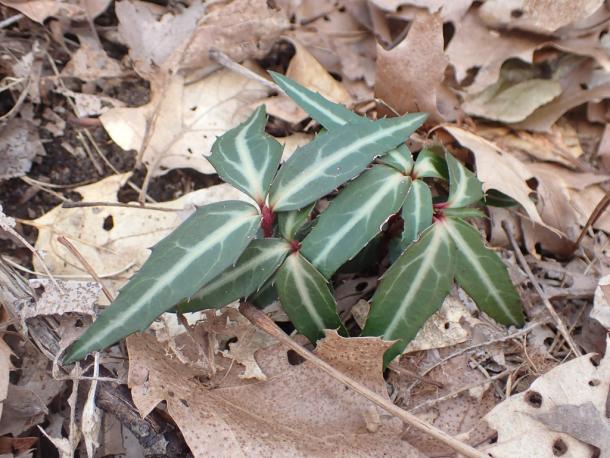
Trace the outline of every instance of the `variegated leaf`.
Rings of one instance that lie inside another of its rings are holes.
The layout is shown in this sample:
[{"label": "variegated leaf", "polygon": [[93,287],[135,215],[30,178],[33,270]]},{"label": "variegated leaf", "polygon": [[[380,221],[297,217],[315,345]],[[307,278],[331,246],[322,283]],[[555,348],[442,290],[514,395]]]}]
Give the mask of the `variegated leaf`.
[{"label": "variegated leaf", "polygon": [[390,151],[378,159],[379,163],[387,165],[394,168],[405,175],[410,175],[413,170],[414,164],[412,153],[404,143],[397,148]]},{"label": "variegated leaf", "polygon": [[253,240],[234,265],[230,267],[198,291],[191,297],[177,306],[179,312],[184,313],[213,308],[219,308],[258,291],[279,267],[291,249],[290,244],[284,240],[268,238]]},{"label": "variegated leaf", "polygon": [[315,342],[324,336],[324,329],[339,329],[342,334],[347,335],[336,310],[336,304],[326,280],[300,253],[296,252],[287,257],[285,261],[276,274],[275,283],[278,294],[283,307],[296,329],[308,338],[311,342]]},{"label": "variegated leaf", "polygon": [[447,167],[442,154],[436,146],[423,149],[419,152],[413,168],[413,175],[417,178],[432,178],[447,179]]},{"label": "variegated leaf", "polygon": [[[353,124],[360,122],[365,123],[373,122],[365,117],[360,116],[346,108],[345,106],[331,102],[318,93],[312,91],[283,75],[270,71],[271,76],[281,89],[315,120],[328,130],[332,130],[337,127],[340,127],[348,123]],[[406,174],[410,174],[413,168],[413,161],[411,153],[405,145],[402,145],[382,155],[380,162],[393,167]]]},{"label": "variegated leaf", "polygon": [[416,113],[400,117],[353,125],[345,125],[319,136],[307,145],[297,150],[281,168],[271,187],[270,196],[270,206],[276,211],[287,211],[301,208],[323,196],[357,175],[382,151],[386,151],[402,142],[423,123],[426,114]]},{"label": "variegated leaf", "polygon": [[314,206],[314,203],[302,209],[278,213],[278,225],[280,233],[286,240],[294,240],[298,232],[309,219]]},{"label": "variegated leaf", "polygon": [[316,225],[302,242],[301,253],[328,279],[340,266],[353,257],[379,232],[384,222],[401,207],[409,189],[410,178],[392,168],[382,165],[376,165],[346,186],[317,219]]},{"label": "variegated leaf", "polygon": [[477,177],[448,152],[446,158],[449,174],[449,195],[447,203],[448,207],[458,208],[465,207],[478,201],[483,197],[482,183],[477,178]]},{"label": "variegated leaf", "polygon": [[236,261],[253,238],[260,223],[260,214],[252,205],[239,201],[227,201],[201,207],[174,231],[155,246],[150,257],[136,274],[121,290],[117,298],[97,319],[78,341],[69,347],[63,362],[69,363],[82,358],[90,352],[103,349],[136,331],[143,331],[161,314],[191,295]]},{"label": "variegated leaf", "polygon": [[264,204],[266,194],[280,162],[283,147],[278,141],[265,133],[266,115],[265,106],[261,105],[245,122],[227,132],[217,139],[212,148],[212,154],[207,158],[223,180],[243,191],[260,204]]},{"label": "variegated leaf", "polygon": [[401,240],[401,245],[402,249],[406,249],[412,242],[416,240],[420,233],[432,224],[433,216],[433,206],[432,195],[430,189],[426,183],[419,179],[413,181],[402,209],[401,214],[404,224]]},{"label": "variegated leaf", "polygon": [[306,88],[295,81],[285,76],[275,72],[271,71],[269,73],[278,86],[314,119],[324,127],[329,130],[342,126],[348,123],[355,123],[361,121],[367,121],[367,119],[358,115],[342,105],[331,102],[321,95]]},{"label": "variegated leaf", "polygon": [[475,208],[467,207],[465,208],[443,208],[442,212],[444,216],[452,217],[467,218],[478,218],[485,217],[485,214],[480,210]]},{"label": "variegated leaf", "polygon": [[362,333],[365,336],[379,336],[388,341],[397,340],[396,344],[389,349],[383,357],[386,365],[404,350],[408,343],[412,340],[428,318],[439,309],[451,286],[455,269],[455,248],[449,235],[446,224],[439,222],[428,228],[416,242],[412,244],[384,274],[371,301],[371,309]]},{"label": "variegated leaf", "polygon": [[474,301],[480,309],[499,322],[506,325],[512,324],[520,326],[524,324],[524,319],[521,300],[508,274],[506,267],[497,254],[485,247],[478,231],[464,221],[454,218],[446,218],[446,224],[450,235],[457,249],[457,260],[456,281]]}]

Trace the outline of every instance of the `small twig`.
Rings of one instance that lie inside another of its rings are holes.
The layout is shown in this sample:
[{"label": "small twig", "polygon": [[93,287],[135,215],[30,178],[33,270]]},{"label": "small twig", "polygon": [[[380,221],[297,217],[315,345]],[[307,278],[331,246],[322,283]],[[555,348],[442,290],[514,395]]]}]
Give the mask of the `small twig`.
[{"label": "small twig", "polygon": [[140,205],[141,204],[132,204],[117,202],[82,202],[66,201],[62,203],[62,208],[70,208],[93,207],[117,207],[159,211],[170,212],[177,212],[185,210],[183,209],[165,208],[161,207]]},{"label": "small twig", "polygon": [[439,388],[443,388],[444,386],[442,383],[421,375],[415,372],[401,367],[397,364],[393,362],[388,365],[389,369],[401,375],[405,375],[409,377],[415,378],[417,380],[422,383],[431,385],[435,386]]},{"label": "small twig", "polygon": [[216,62],[226,68],[240,75],[252,80],[256,81],[275,92],[284,93],[284,91],[277,85],[273,82],[266,79],[253,71],[231,59],[228,55],[217,49],[212,48],[209,52],[209,57]]},{"label": "small twig", "polygon": [[414,412],[422,409],[423,408],[432,406],[441,402],[452,398],[464,392],[499,379],[511,374],[511,370],[505,370],[505,371],[485,379],[462,387],[452,392],[438,398],[425,401],[419,404],[410,410],[410,412]]},{"label": "small twig", "polygon": [[573,253],[578,248],[582,240],[586,234],[589,228],[593,226],[598,219],[608,206],[610,203],[610,189],[603,197],[596,206],[587,221],[582,230],[577,240],[573,244]]},{"label": "small twig", "polygon": [[568,344],[573,353],[577,356],[582,356],[582,352],[578,348],[574,342],[566,326],[555,310],[553,306],[537,280],[533,274],[514,237],[506,221],[502,221],[502,226],[508,237],[514,252],[521,266],[526,273],[539,296],[553,319],[557,328]]},{"label": "small twig", "polygon": [[517,338],[528,333],[535,328],[546,323],[537,321],[530,324],[517,332],[500,337],[484,342],[463,348],[443,358],[426,369],[421,375],[424,376],[435,368],[456,357],[469,351],[496,343],[503,342]]},{"label": "small twig", "polygon": [[380,395],[374,392],[365,386],[339,371],[295,342],[286,334],[266,315],[251,304],[244,302],[239,307],[240,312],[257,327],[272,336],[318,368],[348,387],[352,389],[389,413],[397,417],[407,424],[433,437],[454,450],[470,458],[481,458],[488,456],[473,447],[458,440],[441,430],[393,404]]},{"label": "small twig", "polygon": [[113,302],[114,298],[110,291],[106,288],[100,278],[85,258],[81,254],[71,242],[64,236],[60,235],[57,239],[59,243],[65,246],[78,260],[93,279],[98,283],[99,283],[105,295],[110,302]]},{"label": "small twig", "polygon": [[25,16],[22,14],[17,14],[15,15],[7,18],[1,21],[0,22],[0,29],[6,28],[22,19]]}]

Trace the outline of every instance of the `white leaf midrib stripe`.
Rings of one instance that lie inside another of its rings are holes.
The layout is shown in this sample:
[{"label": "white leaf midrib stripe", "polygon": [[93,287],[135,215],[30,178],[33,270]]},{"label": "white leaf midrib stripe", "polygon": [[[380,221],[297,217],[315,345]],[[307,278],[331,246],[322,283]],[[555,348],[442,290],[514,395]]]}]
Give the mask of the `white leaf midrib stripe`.
[{"label": "white leaf midrib stripe", "polygon": [[149,289],[141,296],[128,308],[111,319],[106,325],[95,337],[91,339],[91,342],[101,342],[108,336],[130,319],[138,314],[144,305],[170,283],[181,273],[187,269],[192,263],[196,259],[221,240],[226,238],[227,234],[235,231],[242,226],[246,224],[256,216],[250,214],[237,217],[230,223],[225,224],[218,228],[189,250],[187,255],[171,268]]},{"label": "white leaf midrib stripe", "polygon": [[295,286],[304,306],[314,323],[320,330],[324,330],[324,322],[322,318],[318,313],[310,295],[307,286],[303,277],[310,278],[298,259],[298,255],[293,255],[288,258],[287,265],[288,269],[291,273],[295,283]]}]

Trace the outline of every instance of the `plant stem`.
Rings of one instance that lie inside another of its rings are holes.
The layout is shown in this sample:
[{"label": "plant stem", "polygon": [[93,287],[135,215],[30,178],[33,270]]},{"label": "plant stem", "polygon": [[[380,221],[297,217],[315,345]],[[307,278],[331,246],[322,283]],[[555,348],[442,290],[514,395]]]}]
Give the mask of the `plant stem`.
[{"label": "plant stem", "polygon": [[267,205],[263,205],[261,208],[262,217],[261,226],[263,230],[265,238],[270,238],[273,234],[273,226],[275,218],[275,214]]},{"label": "plant stem", "polygon": [[469,458],[489,458],[486,454],[456,439],[448,434],[395,405],[370,389],[334,368],[318,357],[295,342],[286,334],[266,315],[248,302],[243,302],[239,308],[240,312],[257,327],[266,332],[294,351],[308,361],[337,380],[360,394],[389,413],[399,418],[408,425],[428,434],[454,450]]}]

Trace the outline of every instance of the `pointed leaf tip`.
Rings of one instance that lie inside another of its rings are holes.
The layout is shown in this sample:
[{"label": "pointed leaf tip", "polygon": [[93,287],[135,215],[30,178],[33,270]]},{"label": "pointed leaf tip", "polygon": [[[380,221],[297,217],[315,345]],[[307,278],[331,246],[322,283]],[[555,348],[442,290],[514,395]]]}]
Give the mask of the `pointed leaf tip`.
[{"label": "pointed leaf tip", "polygon": [[143,331],[161,314],[195,292],[235,262],[253,238],[260,223],[260,216],[256,208],[247,203],[239,201],[226,201],[201,207],[169,235],[158,243],[148,259],[141,268],[121,290],[117,298],[96,320],[77,341],[69,347],[64,358],[65,365],[81,359],[91,352],[104,349],[136,331]]}]

